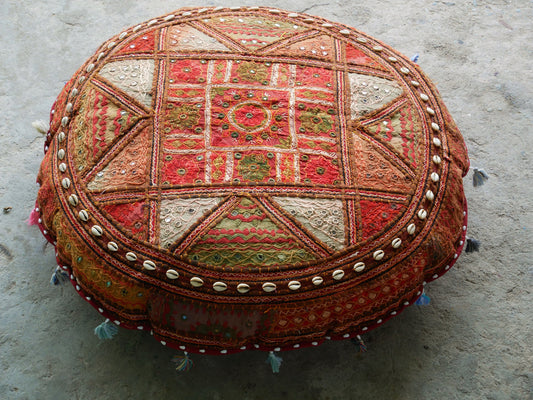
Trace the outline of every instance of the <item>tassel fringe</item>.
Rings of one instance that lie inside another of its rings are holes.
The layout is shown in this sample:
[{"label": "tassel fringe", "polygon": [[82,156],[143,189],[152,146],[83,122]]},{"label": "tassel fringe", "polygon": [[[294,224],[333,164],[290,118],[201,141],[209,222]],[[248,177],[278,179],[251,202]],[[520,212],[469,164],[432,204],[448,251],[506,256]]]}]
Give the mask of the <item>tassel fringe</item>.
[{"label": "tassel fringe", "polygon": [[423,291],[421,296],[416,300],[415,304],[421,306],[429,305],[430,303],[430,299],[425,293],[425,291]]},{"label": "tassel fringe", "polygon": [[30,226],[37,225],[39,221],[39,214],[34,208],[31,212],[29,217],[28,220],[26,220],[27,225]]},{"label": "tassel fringe", "polygon": [[282,362],[282,358],[278,356],[275,355],[273,351],[270,351],[267,360],[267,362],[269,362],[271,366],[273,374],[274,373],[279,373],[279,370]]},{"label": "tassel fringe", "polygon": [[473,168],[474,173],[473,178],[473,186],[476,187],[482,186],[489,178],[489,176],[486,171],[482,170],[484,169]]},{"label": "tassel fringe", "polygon": [[114,324],[108,319],[106,319],[106,321],[96,327],[94,330],[95,335],[100,339],[112,339],[118,332],[118,327]]},{"label": "tassel fringe", "polygon": [[46,121],[42,120],[37,120],[33,122],[32,123],[32,127],[42,134],[46,134],[49,132],[50,128],[49,124]]},{"label": "tassel fringe", "polygon": [[365,343],[360,335],[357,335],[356,338],[352,338],[351,340],[353,344],[357,346],[359,348],[359,352],[362,353],[367,352],[367,347]]},{"label": "tassel fringe", "polygon": [[69,281],[69,277],[67,273],[64,271],[58,266],[52,276],[50,280],[50,284],[53,285],[62,285]]},{"label": "tassel fringe", "polygon": [[481,244],[480,241],[476,240],[477,239],[467,237],[466,240],[465,252],[467,253],[478,252],[480,248]]},{"label": "tassel fringe", "polygon": [[193,366],[193,362],[186,351],[183,356],[174,356],[172,360],[176,365],[176,370],[182,372],[188,372]]}]

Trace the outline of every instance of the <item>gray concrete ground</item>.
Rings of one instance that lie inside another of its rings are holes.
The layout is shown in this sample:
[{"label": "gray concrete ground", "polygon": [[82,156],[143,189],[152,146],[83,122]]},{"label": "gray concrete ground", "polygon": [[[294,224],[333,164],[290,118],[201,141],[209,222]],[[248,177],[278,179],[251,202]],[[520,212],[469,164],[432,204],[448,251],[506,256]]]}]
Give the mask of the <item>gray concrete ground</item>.
[{"label": "gray concrete ground", "polygon": [[388,43],[408,56],[420,52],[420,65],[436,83],[466,139],[473,166],[485,167],[491,177],[484,187],[473,189],[470,174],[465,181],[470,211],[469,234],[483,241],[482,253],[463,255],[454,269],[428,287],[431,306],[414,307],[365,337],[370,351],[360,355],[350,342],[329,342],[317,348],[284,353],[281,374],[272,375],[264,353],[250,352],[229,356],[194,356],[195,368],[187,374],[176,373],[170,360],[174,353],[141,332],[121,330],[115,341],[98,341],[92,329],[101,322],[100,316],[68,286],[62,289],[47,284],[55,265],[52,247],[46,247],[38,230],[25,224],[37,191],[35,178],[42,155],[43,138],[30,127],[33,120],[47,118],[51,104],[65,82],[101,42],[122,29],[180,7],[194,5],[265,5],[254,1],[221,1],[49,0],[1,0],[0,5],[0,208],[12,207],[8,213],[0,212],[0,399],[488,399],[499,400],[532,398],[533,377],[532,292],[532,154],[532,3],[526,0],[394,1],[271,1],[269,5],[322,16],[356,27]]}]

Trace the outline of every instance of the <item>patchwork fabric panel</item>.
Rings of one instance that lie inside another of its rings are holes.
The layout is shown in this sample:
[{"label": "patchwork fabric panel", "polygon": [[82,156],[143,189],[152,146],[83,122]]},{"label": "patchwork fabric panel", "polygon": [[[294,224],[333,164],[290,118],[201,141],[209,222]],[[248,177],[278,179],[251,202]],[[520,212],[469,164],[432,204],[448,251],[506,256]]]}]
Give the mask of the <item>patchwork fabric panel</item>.
[{"label": "patchwork fabric panel", "polygon": [[268,350],[317,345],[327,338],[348,338],[372,329],[414,302],[421,295],[423,284],[440,276],[452,266],[462,249],[466,227],[466,206],[461,180],[469,168],[465,144],[434,86],[415,64],[382,43],[354,29],[306,15],[258,7],[226,8],[183,9],[128,29],[104,43],[67,84],[55,104],[39,180],[41,187],[37,203],[45,236],[56,245],[59,265],[68,271],[77,291],[104,315],[124,327],[150,330],[161,343],[192,352],[226,353],[255,348]]}]

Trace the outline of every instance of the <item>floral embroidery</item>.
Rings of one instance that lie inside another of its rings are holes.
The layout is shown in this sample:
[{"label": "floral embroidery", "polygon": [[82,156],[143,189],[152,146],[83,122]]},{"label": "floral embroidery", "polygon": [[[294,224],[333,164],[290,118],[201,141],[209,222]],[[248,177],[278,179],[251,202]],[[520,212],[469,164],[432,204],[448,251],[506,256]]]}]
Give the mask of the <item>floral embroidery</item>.
[{"label": "floral embroidery", "polygon": [[175,126],[180,129],[190,129],[196,125],[197,125],[200,118],[200,115],[197,107],[185,104],[173,108],[169,116],[169,122]]},{"label": "floral embroidery", "polygon": [[252,62],[244,62],[239,65],[237,72],[241,79],[250,82],[256,82],[254,81],[263,82],[267,78],[268,74],[268,68],[263,64]]},{"label": "floral embroidery", "polygon": [[251,181],[262,181],[265,177],[269,175],[270,167],[263,154],[252,154],[246,156],[238,162],[237,169],[240,175],[245,179]]},{"label": "floral embroidery", "polygon": [[323,110],[319,108],[309,108],[299,116],[301,123],[301,127],[307,132],[319,133],[328,131],[332,128],[333,124],[333,117]]}]

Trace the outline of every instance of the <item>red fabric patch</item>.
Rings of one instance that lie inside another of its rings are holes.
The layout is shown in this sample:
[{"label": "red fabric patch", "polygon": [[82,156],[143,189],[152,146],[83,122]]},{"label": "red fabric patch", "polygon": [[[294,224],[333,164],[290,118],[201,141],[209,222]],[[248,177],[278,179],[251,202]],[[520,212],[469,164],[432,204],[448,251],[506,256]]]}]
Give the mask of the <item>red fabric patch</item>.
[{"label": "red fabric patch", "polygon": [[363,239],[369,238],[383,231],[386,226],[391,224],[395,221],[397,217],[405,211],[405,207],[403,204],[366,200],[361,199],[360,203],[362,220],[362,233]]},{"label": "red fabric patch", "polygon": [[157,30],[153,30],[145,33],[142,36],[138,37],[131,41],[124,44],[117,54],[143,53],[153,53],[155,48],[155,39]]},{"label": "red fabric patch", "polygon": [[170,62],[169,74],[168,76],[171,90],[174,83],[182,85],[185,84],[201,84],[206,82],[208,63],[203,60],[184,60],[172,59]]},{"label": "red fabric patch", "polygon": [[119,204],[103,205],[102,209],[109,213],[114,220],[123,227],[125,231],[131,234],[135,238],[140,240],[147,241],[148,237],[149,215],[149,206],[143,201],[139,202]]},{"label": "red fabric patch", "polygon": [[334,90],[334,71],[329,69],[314,67],[305,66],[297,65],[296,68],[296,87],[301,86],[307,86],[318,87],[330,90]]},{"label": "red fabric patch", "polygon": [[346,62],[361,65],[370,66],[370,67],[382,69],[376,61],[366,55],[360,50],[349,44],[346,44],[345,50],[346,54]]},{"label": "red fabric patch", "polygon": [[342,183],[337,159],[331,159],[323,156],[302,154],[300,157],[300,170],[301,182],[309,184],[314,184],[337,185]]},{"label": "red fabric patch", "polygon": [[195,154],[167,154],[164,158],[162,168],[162,178],[163,184],[172,184],[181,185],[198,183],[202,183],[205,178],[205,153],[199,153]]}]

